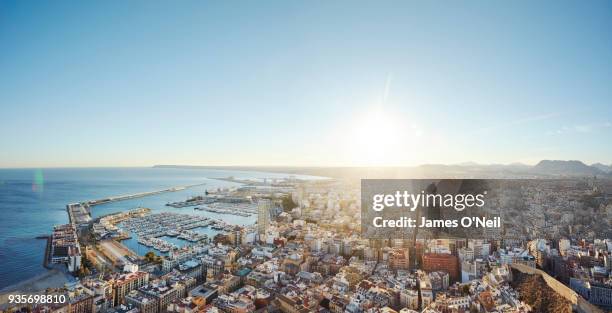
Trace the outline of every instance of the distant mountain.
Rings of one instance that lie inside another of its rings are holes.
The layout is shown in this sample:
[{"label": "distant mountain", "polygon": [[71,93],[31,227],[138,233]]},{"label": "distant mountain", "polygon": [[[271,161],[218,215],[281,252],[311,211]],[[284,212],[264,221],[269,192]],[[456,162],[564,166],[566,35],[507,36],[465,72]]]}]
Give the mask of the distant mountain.
[{"label": "distant mountain", "polygon": [[567,176],[601,175],[605,175],[607,173],[596,167],[589,166],[580,161],[574,160],[565,161],[561,160],[542,160],[536,165],[531,169],[532,172],[542,174],[560,175]]},{"label": "distant mountain", "polygon": [[532,166],[530,166],[519,162],[515,162],[508,165],[509,166],[519,168],[528,168]]},{"label": "distant mountain", "polygon": [[607,165],[600,163],[594,163],[596,164],[592,164],[591,167],[594,167],[599,169],[603,171],[604,172],[608,173],[612,173],[612,163],[611,165]]},{"label": "distant mountain", "polygon": [[264,166],[200,166],[178,165],[156,165],[157,168],[211,169],[237,170],[248,171],[277,172],[281,173],[311,175],[338,178],[358,179],[367,178],[538,178],[571,177],[590,177],[594,176],[612,178],[612,170],[606,170],[600,166],[589,166],[580,161],[544,160],[533,166],[517,163],[507,164],[479,164],[472,162],[451,165],[439,164],[427,164],[410,167],[316,167]]}]

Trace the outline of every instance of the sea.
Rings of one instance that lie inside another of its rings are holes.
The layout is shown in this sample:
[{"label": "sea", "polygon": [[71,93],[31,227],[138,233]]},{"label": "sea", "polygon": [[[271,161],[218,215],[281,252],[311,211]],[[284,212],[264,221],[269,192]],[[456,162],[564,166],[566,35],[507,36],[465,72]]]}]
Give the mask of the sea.
[{"label": "sea", "polygon": [[[94,206],[91,213],[94,218],[103,215],[143,207],[151,208],[151,213],[172,212],[201,215],[223,220],[232,224],[243,225],[254,224],[256,216],[246,217],[193,210],[193,207],[173,208],[165,205],[170,202],[183,201],[193,196],[204,194],[206,190],[214,190],[220,188],[239,186],[241,184],[217,179],[231,176],[237,179],[246,179],[283,178],[291,176],[302,179],[321,179],[313,176],[243,171],[202,169],[141,168],[54,168],[50,169],[0,169],[0,290],[4,288],[34,277],[46,271],[43,262],[46,241],[35,237],[50,234],[53,226],[68,223],[66,204],[134,193],[160,190],[177,186],[200,184],[205,184],[180,191],[164,193]],[[151,249],[137,243],[136,237],[122,242],[138,254],[143,255]],[[168,240],[180,246],[188,243],[169,236]],[[212,238],[216,232],[210,229],[202,229]]]}]

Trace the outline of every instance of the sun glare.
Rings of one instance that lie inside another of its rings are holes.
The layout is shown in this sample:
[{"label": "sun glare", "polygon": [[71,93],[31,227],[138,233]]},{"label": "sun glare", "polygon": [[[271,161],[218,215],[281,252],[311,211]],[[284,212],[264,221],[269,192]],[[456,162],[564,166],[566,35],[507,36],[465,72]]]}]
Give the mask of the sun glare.
[{"label": "sun glare", "polygon": [[381,110],[375,110],[356,118],[349,126],[348,138],[345,142],[347,145],[345,151],[350,152],[349,163],[360,166],[383,166],[396,165],[403,158],[404,149],[402,148],[404,136],[408,130],[404,126],[407,121],[399,121],[393,116]]}]

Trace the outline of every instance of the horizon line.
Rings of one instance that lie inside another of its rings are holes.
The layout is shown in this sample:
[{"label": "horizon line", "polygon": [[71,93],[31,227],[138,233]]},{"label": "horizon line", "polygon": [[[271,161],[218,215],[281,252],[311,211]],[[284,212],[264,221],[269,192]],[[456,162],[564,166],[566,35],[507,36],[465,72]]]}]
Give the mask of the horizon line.
[{"label": "horizon line", "polygon": [[1,170],[18,169],[80,169],[89,168],[93,169],[116,168],[153,168],[174,167],[178,168],[183,167],[218,168],[307,168],[414,168],[424,166],[491,166],[498,165],[503,166],[520,165],[533,167],[542,161],[577,161],[589,166],[596,164],[600,164],[612,166],[612,161],[609,165],[603,162],[595,162],[590,164],[580,160],[574,159],[560,160],[562,159],[544,159],[532,164],[520,162],[502,163],[479,163],[470,161],[455,163],[424,163],[416,165],[205,165],[183,164],[165,164],[143,165],[116,165],[68,166],[30,166],[0,167]]}]

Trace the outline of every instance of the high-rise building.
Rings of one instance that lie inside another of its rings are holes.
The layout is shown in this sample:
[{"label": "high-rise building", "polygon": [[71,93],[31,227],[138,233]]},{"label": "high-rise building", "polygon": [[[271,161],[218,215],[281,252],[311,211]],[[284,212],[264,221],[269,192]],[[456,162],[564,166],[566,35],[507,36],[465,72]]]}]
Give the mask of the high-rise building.
[{"label": "high-rise building", "polygon": [[264,234],[267,230],[269,226],[270,217],[271,201],[268,199],[260,199],[258,202],[258,218],[257,222],[258,226],[258,233],[260,236]]}]

